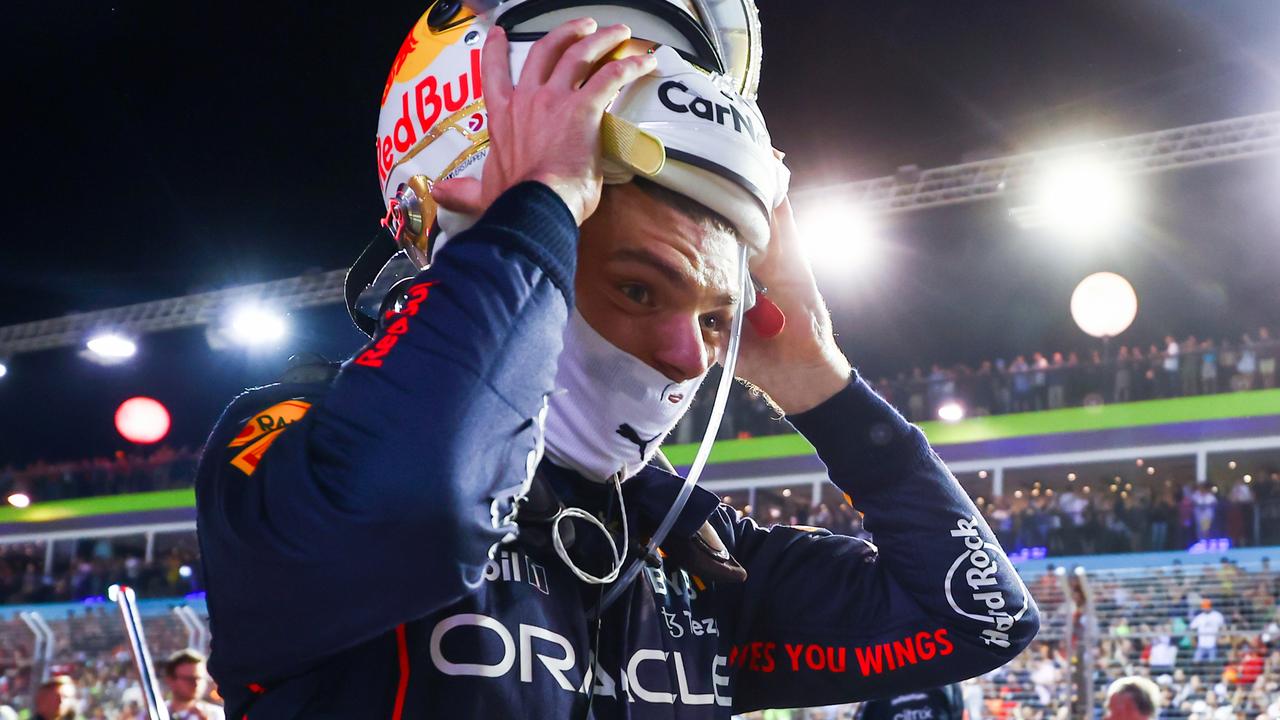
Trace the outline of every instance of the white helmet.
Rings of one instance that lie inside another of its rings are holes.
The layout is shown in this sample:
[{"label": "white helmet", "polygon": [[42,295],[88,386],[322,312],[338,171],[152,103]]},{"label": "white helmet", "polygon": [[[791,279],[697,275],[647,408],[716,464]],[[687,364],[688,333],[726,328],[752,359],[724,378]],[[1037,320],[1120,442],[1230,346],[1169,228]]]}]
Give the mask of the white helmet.
[{"label": "white helmet", "polygon": [[659,62],[655,72],[625,87],[609,108],[603,129],[607,184],[624,183],[639,175],[701,203],[728,219],[753,254],[763,252],[768,242],[770,213],[785,195],[790,175],[774,156],[767,129],[754,101],[760,66],[760,31],[753,0],[508,0],[504,2],[437,0],[416,24],[398,52],[383,92],[376,145],[378,174],[387,214],[384,222],[397,242],[367,249],[347,280],[348,304],[357,323],[368,332],[391,285],[427,266],[436,247],[475,221],[437,207],[428,193],[435,182],[458,176],[479,177],[488,148],[488,129],[480,73],[480,52],[488,28],[501,24],[511,41],[512,77],[517,77],[532,43],[552,28],[574,17],[594,17],[600,24],[627,23],[634,33],[621,54],[654,53]]}]

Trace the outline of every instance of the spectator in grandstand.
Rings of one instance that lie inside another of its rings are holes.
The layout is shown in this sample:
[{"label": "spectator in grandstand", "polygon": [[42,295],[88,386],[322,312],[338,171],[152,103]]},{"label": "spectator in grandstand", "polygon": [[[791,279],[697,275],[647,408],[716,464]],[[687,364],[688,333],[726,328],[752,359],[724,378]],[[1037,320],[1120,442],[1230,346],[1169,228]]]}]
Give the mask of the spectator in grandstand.
[{"label": "spectator in grandstand", "polygon": [[1175,669],[1178,651],[1177,647],[1171,640],[1169,634],[1161,634],[1149,648],[1148,663],[1153,673],[1171,672]]},{"label": "spectator in grandstand", "polygon": [[945,686],[869,701],[863,704],[854,719],[858,720],[960,720],[967,718],[964,694],[959,682]]},{"label": "spectator in grandstand", "polygon": [[1032,374],[1033,409],[1038,411],[1046,408],[1048,391],[1047,376],[1049,365],[1047,358],[1040,352],[1035,352],[1030,363]]},{"label": "spectator in grandstand", "polygon": [[1115,361],[1115,371],[1114,375],[1112,401],[1116,403],[1128,402],[1132,399],[1133,369],[1133,361],[1128,346],[1120,346]]},{"label": "spectator in grandstand", "polygon": [[1192,396],[1198,394],[1201,369],[1200,344],[1195,336],[1188,336],[1182,343],[1180,355],[1180,366],[1179,370],[1181,387],[1180,394],[1184,396]]},{"label": "spectator in grandstand", "polygon": [[1194,509],[1195,537],[1199,540],[1207,539],[1213,536],[1218,500],[1217,496],[1210,488],[1207,482],[1201,482],[1190,498]]},{"label": "spectator in grandstand", "polygon": [[1008,371],[1011,377],[1012,395],[1012,411],[1016,413],[1030,411],[1034,408],[1033,386],[1031,374],[1031,369],[1024,356],[1018,355],[1009,366]]},{"label": "spectator in grandstand", "polygon": [[1172,335],[1165,337],[1165,347],[1162,364],[1164,375],[1164,397],[1175,397],[1179,388],[1180,346]]},{"label": "spectator in grandstand", "polygon": [[77,695],[76,686],[71,677],[64,675],[57,675],[42,684],[37,691],[34,704],[35,720],[74,720],[77,716]]},{"label": "spectator in grandstand", "polygon": [[1156,684],[1147,678],[1136,676],[1127,676],[1114,681],[1107,689],[1104,720],[1151,720],[1157,717],[1158,710],[1161,705],[1161,690]]},{"label": "spectator in grandstand", "polygon": [[1277,359],[1280,354],[1280,344],[1272,339],[1269,328],[1261,327],[1258,331],[1257,353],[1258,357],[1258,367],[1261,386],[1266,389],[1270,389],[1276,387]]},{"label": "spectator in grandstand", "polygon": [[1245,333],[1241,337],[1238,362],[1236,366],[1236,374],[1233,380],[1232,389],[1238,391],[1244,391],[1251,390],[1255,383],[1255,374],[1258,369],[1258,359],[1254,341],[1249,334]]},{"label": "spectator in grandstand", "polygon": [[1068,381],[1066,369],[1066,362],[1061,352],[1053,352],[1050,368],[1047,371],[1047,409],[1058,409],[1064,407],[1066,403],[1066,388]]},{"label": "spectator in grandstand", "polygon": [[914,422],[919,422],[930,419],[928,409],[927,397],[928,383],[921,368],[915,366],[908,381],[907,391],[908,397],[907,405],[908,417]]},{"label": "spectator in grandstand", "polygon": [[208,689],[208,679],[205,668],[206,658],[201,654],[189,648],[177,652],[170,656],[164,666],[164,679],[170,690],[169,711],[172,720],[224,720],[224,712],[221,707],[204,700]]},{"label": "spectator in grandstand", "polygon": [[1193,662],[1215,661],[1218,656],[1218,635],[1227,622],[1221,612],[1213,608],[1212,600],[1204,597],[1201,601],[1201,608],[1189,625],[1189,629],[1196,633],[1196,648],[1193,658]]},{"label": "spectator in grandstand", "polygon": [[1200,346],[1200,384],[1199,393],[1204,394],[1212,394],[1218,392],[1218,355],[1212,339],[1206,339]]}]

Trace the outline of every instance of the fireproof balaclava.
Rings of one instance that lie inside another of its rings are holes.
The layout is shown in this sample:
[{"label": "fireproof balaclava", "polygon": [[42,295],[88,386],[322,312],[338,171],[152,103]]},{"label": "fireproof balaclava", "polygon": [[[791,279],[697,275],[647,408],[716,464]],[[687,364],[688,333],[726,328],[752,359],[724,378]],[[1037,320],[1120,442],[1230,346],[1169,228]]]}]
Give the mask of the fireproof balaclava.
[{"label": "fireproof balaclava", "polygon": [[572,469],[590,480],[604,482],[620,471],[623,479],[633,476],[651,459],[663,440],[685,413],[705,375],[681,382],[674,382],[642,361],[615,346],[594,330],[575,308],[565,328],[563,349],[556,375],[556,391],[550,398],[545,434],[546,456],[555,464]]}]

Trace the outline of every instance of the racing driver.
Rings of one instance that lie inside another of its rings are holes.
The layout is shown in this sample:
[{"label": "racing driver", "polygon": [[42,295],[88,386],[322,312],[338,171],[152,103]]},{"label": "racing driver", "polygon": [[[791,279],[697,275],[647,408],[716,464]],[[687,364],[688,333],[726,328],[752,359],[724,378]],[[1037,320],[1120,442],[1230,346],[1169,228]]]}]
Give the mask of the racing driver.
[{"label": "racing driver", "polygon": [[[917,430],[868,387],[834,343],[829,317],[801,251],[783,183],[768,180],[780,165],[752,103],[668,46],[621,54],[634,40],[627,25],[560,17],[535,35],[491,26],[475,49],[485,110],[478,120],[459,107],[480,97],[479,77],[453,75],[448,86],[416,82],[423,106],[442,96],[460,123],[487,131],[487,157],[429,184],[444,229],[423,269],[398,280],[376,311],[371,342],[333,373],[313,368],[236,398],[212,432],[197,478],[199,531],[214,641],[209,666],[233,718],[723,718],[757,709],[833,705],[957,682],[1009,662],[1039,628],[1036,607],[981,515]],[[674,474],[657,451],[713,363],[761,390],[816,449],[832,480],[863,513],[876,544],[814,528],[760,525]],[[385,172],[398,236],[414,199],[396,179],[399,165],[431,154],[397,148],[448,134],[412,124],[427,120],[410,93],[390,96]],[[771,309],[773,321],[741,323],[747,304]],[[656,143],[666,148],[666,164],[644,156]],[[632,139],[605,152],[619,126]]]}]

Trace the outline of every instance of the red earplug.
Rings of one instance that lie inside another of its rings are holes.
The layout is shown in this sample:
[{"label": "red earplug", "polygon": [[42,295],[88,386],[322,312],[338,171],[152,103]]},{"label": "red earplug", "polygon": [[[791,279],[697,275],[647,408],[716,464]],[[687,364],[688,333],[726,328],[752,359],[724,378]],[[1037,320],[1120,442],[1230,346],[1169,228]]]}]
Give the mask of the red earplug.
[{"label": "red earplug", "polygon": [[785,316],[778,306],[774,303],[763,293],[757,290],[755,298],[755,305],[745,313],[745,317],[757,334],[766,339],[775,337],[782,332],[785,326]]}]

